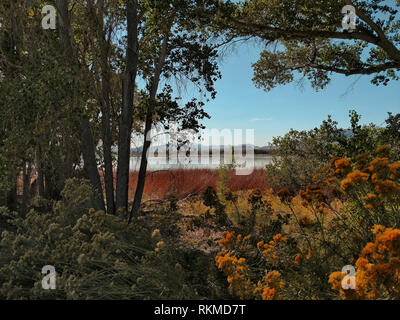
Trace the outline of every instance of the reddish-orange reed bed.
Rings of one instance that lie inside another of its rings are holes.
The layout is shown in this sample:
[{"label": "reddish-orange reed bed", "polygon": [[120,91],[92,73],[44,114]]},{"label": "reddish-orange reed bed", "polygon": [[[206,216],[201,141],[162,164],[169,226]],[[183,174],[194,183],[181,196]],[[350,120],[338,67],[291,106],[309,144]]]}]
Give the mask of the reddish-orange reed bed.
[{"label": "reddish-orange reed bed", "polygon": [[[178,169],[176,170],[148,171],[144,192],[144,197],[148,199],[163,199],[174,196],[180,199],[192,194],[199,194],[209,186],[216,188],[216,183],[219,179],[218,170],[208,169]],[[261,169],[256,169],[251,175],[243,176],[237,176],[234,172],[229,174],[230,178],[229,187],[232,191],[255,189],[259,189],[264,190],[268,188],[266,177],[265,170]],[[129,200],[132,201],[137,182],[138,172],[130,172],[129,196]],[[18,194],[22,194],[22,174],[18,181]],[[103,175],[100,170],[100,176],[103,183]],[[30,182],[33,182],[33,177]],[[117,182],[115,178],[114,183]]]},{"label": "reddish-orange reed bed", "polygon": [[[179,198],[183,198],[191,194],[198,194],[210,186],[215,188],[218,178],[218,170],[206,169],[187,169],[185,170],[173,170],[148,172],[144,192],[145,198],[156,199],[163,199],[172,196]],[[262,168],[254,171],[251,175],[245,176],[238,176],[233,173],[230,174],[230,179],[229,188],[233,191],[256,189],[264,189],[268,188],[265,171]],[[130,199],[132,201],[137,182],[137,172],[131,172],[129,189]]]}]

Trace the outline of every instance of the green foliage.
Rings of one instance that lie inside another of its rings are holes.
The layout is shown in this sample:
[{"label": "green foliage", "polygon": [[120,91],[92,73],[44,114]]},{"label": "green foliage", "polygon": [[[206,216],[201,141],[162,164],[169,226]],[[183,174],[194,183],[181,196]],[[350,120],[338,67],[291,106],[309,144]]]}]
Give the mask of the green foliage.
[{"label": "green foliage", "polygon": [[[0,125],[2,129],[0,136],[0,152],[4,157],[0,163],[0,187],[5,189],[15,187],[16,177],[26,166],[35,163],[35,167],[40,169],[47,179],[46,190],[48,196],[57,198],[65,180],[71,176],[74,166],[80,162],[77,125],[78,114],[75,109],[71,108],[72,101],[71,96],[75,89],[72,84],[77,72],[65,62],[64,53],[58,42],[57,32],[44,32],[41,25],[41,9],[44,1],[32,0],[17,4],[13,1],[3,1],[0,10],[0,18],[2,25],[0,32],[0,98],[2,102],[0,106]],[[78,91],[85,91],[84,83]],[[75,102],[80,101],[77,96]]]},{"label": "green foliage", "polygon": [[389,145],[392,147],[392,154],[395,160],[400,160],[400,114],[393,115],[392,113],[388,113],[389,117],[388,118],[385,122],[386,122],[386,126],[385,130],[382,135],[382,140],[384,144]]},{"label": "green foliage", "polygon": [[360,126],[359,122],[361,117],[354,111],[350,111],[350,118],[351,126],[348,130],[338,128],[337,123],[329,116],[327,120],[323,121],[320,127],[307,131],[298,131],[293,129],[283,137],[277,137],[273,139],[273,144],[276,148],[274,152],[273,164],[267,165],[267,176],[272,186],[276,189],[288,188],[292,191],[296,191],[305,186],[312,183],[312,179],[316,170],[320,169],[334,157],[346,157],[354,159],[356,155],[364,153],[371,154],[376,149],[380,142],[383,129],[377,127],[373,124]]},{"label": "green foliage", "polygon": [[263,88],[268,91],[279,85],[287,84],[296,79],[307,79],[316,90],[324,88],[330,82],[332,73],[338,73],[348,76],[357,74],[373,76],[371,82],[376,85],[386,85],[390,80],[399,80],[400,58],[400,39],[399,35],[400,25],[395,3],[388,3],[382,0],[376,1],[353,1],[352,5],[356,7],[357,12],[356,29],[352,31],[343,30],[341,22],[343,18],[342,9],[348,3],[344,1],[330,0],[326,1],[306,0],[285,0],[281,1],[263,0],[247,0],[238,2],[235,9],[224,10],[221,19],[217,19],[218,25],[234,37],[251,38],[255,37],[266,44],[266,49],[262,52],[259,60],[253,65],[254,71],[254,76],[253,80],[257,87]]},{"label": "green foliage", "polygon": [[[62,193],[63,199],[55,203],[51,212],[43,213],[31,210],[25,218],[11,215],[6,212],[1,212],[1,217],[6,216],[13,228],[2,232],[0,247],[0,297],[4,299],[192,299],[209,298],[215,295],[215,281],[218,282],[212,257],[196,251],[188,252],[178,246],[176,241],[161,236],[153,237],[148,229],[134,224],[129,224],[114,216],[108,215],[101,211],[95,212],[91,207],[91,189],[87,182],[74,179],[67,181],[66,186]],[[52,265],[57,269],[56,290],[42,290],[41,283],[43,277],[41,270],[44,265]],[[203,272],[212,267],[214,271]]]},{"label": "green foliage", "polygon": [[226,203],[229,197],[230,192],[228,184],[230,179],[229,178],[229,174],[232,170],[232,166],[230,165],[220,165],[218,171],[219,179],[216,184],[217,190],[217,195],[219,199],[222,203]]}]

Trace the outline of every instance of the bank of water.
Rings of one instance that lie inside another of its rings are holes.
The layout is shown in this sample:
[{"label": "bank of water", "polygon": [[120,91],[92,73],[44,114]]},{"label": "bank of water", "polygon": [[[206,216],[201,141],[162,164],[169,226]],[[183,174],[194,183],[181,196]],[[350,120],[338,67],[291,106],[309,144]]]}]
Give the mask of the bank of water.
[{"label": "bank of water", "polygon": [[[150,157],[148,160],[148,170],[150,171],[174,169],[176,170],[179,169],[219,169],[220,163],[224,163],[224,159],[213,159],[210,157],[186,158],[182,161],[179,161],[175,158],[174,160],[163,157]],[[254,155],[254,162],[250,159],[248,166],[254,163],[254,169],[263,169],[268,164],[272,163],[272,156],[266,155]],[[130,165],[131,171],[138,171],[140,167],[140,162],[141,158],[138,156],[132,156]]]}]

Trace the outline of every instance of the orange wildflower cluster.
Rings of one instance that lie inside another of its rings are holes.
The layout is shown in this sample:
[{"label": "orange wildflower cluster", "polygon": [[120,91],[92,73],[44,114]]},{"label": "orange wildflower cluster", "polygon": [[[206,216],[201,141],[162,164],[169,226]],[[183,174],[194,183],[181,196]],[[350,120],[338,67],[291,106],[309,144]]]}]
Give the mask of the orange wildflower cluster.
[{"label": "orange wildflower cluster", "polygon": [[223,233],[223,237],[220,241],[220,243],[224,248],[225,249],[233,249],[234,245],[235,237],[235,232],[230,232],[224,231]]},{"label": "orange wildflower cluster", "polygon": [[[294,263],[298,265],[302,262],[303,258],[303,253],[299,253],[295,256]],[[307,253],[305,256],[306,259],[309,260],[310,260],[312,256],[312,252],[311,249],[308,248]]]},{"label": "orange wildflower cluster", "polygon": [[351,188],[353,188],[355,184],[360,183],[366,182],[368,179],[370,175],[367,173],[362,172],[358,170],[355,170],[347,175],[345,179],[342,180],[340,187],[344,192],[348,192]]},{"label": "orange wildflower cluster", "polygon": [[[254,282],[254,275],[250,276],[249,266],[245,258],[237,258],[234,253],[238,253],[237,248],[244,248],[245,242],[251,239],[250,235],[244,237],[240,234],[236,236],[234,232],[223,232],[223,238],[220,243],[226,251],[224,252],[219,252],[215,258],[216,264],[219,270],[223,271],[227,277],[227,281],[229,284],[229,290],[242,299],[261,299],[265,300],[280,299],[279,289],[283,288],[284,284],[280,279],[280,273],[276,271],[272,271],[263,276],[261,280]],[[257,249],[262,250],[262,254],[268,258],[272,255],[272,259],[277,259],[276,246],[287,239],[280,234],[276,234],[270,242],[266,244],[261,240],[257,245]]]},{"label": "orange wildflower cluster", "polygon": [[326,195],[322,192],[321,186],[317,185],[308,185],[305,190],[300,190],[299,195],[302,199],[303,200],[301,203],[304,207],[308,207],[313,201],[315,204],[317,212],[318,211],[323,214],[323,210],[327,207],[326,203],[327,199]]},{"label": "orange wildflower cluster", "polygon": [[368,243],[362,251],[356,263],[356,290],[343,290],[340,285],[344,275],[340,272],[332,273],[329,280],[334,290],[339,290],[342,297],[346,299],[400,299],[400,229],[387,228],[383,226],[374,226],[372,231],[375,235],[375,242]]},{"label": "orange wildflower cluster", "polygon": [[239,259],[232,255],[231,252],[226,253],[220,252],[216,257],[216,266],[227,275],[227,280],[229,284],[229,290],[234,294],[238,296],[242,299],[248,299],[267,300],[280,299],[279,289],[284,287],[284,281],[279,281],[280,273],[276,271],[271,271],[255,284],[248,275],[249,267],[246,263],[246,259],[242,258]]},{"label": "orange wildflower cluster", "polygon": [[342,284],[343,278],[347,275],[341,272],[332,272],[330,276],[328,281],[331,285],[332,289],[336,291],[339,291],[341,298],[347,300],[352,300],[357,299],[357,294],[355,290],[351,289],[347,289],[347,290],[343,289]]},{"label": "orange wildflower cluster", "polygon": [[295,260],[294,259],[295,264],[299,265],[302,259],[302,255],[300,253],[296,255]]},{"label": "orange wildflower cluster", "polygon": [[390,172],[389,178],[393,180],[397,178],[400,178],[400,162],[395,162],[393,163],[388,165]]},{"label": "orange wildflower cluster", "polygon": [[302,215],[299,219],[299,224],[303,227],[310,226],[314,224],[314,220],[312,219],[310,215],[306,214]]},{"label": "orange wildflower cluster", "polygon": [[366,203],[365,208],[370,209],[376,208],[382,204],[382,201],[378,198],[379,197],[375,194],[370,193],[363,197]]},{"label": "orange wildflower cluster", "polygon": [[368,166],[368,171],[371,172],[381,173],[386,169],[389,164],[390,163],[388,158],[376,158],[371,161]]},{"label": "orange wildflower cluster", "polygon": [[377,192],[379,197],[384,198],[385,196],[389,196],[391,195],[400,193],[400,186],[396,183],[390,180],[379,180],[375,182],[375,191]]},{"label": "orange wildflower cluster", "polygon": [[283,288],[285,284],[280,279],[281,274],[275,270],[268,273],[263,277],[261,281],[258,282],[254,290],[254,293],[259,300],[260,296],[262,300],[273,300],[282,299],[278,291]]},{"label": "orange wildflower cluster", "polygon": [[264,243],[264,241],[260,241],[257,245],[258,250],[262,250],[262,254],[267,258],[267,260],[271,259],[272,261],[276,261],[278,258],[278,252],[277,247],[279,243],[287,241],[287,238],[282,236],[282,234],[278,234],[273,237],[273,240],[269,241],[269,243]]},{"label": "orange wildflower cluster", "polygon": [[236,236],[234,231],[230,232],[225,231],[221,234],[223,234],[223,238],[219,241],[220,245],[222,245],[225,250],[232,250],[236,247],[239,247],[240,250],[249,249],[253,248],[252,247],[249,241],[251,238],[250,234],[244,237],[240,234]]},{"label": "orange wildflower cluster", "polygon": [[218,252],[216,259],[218,269],[223,269],[229,273],[231,273],[236,270],[242,272],[246,269],[246,267],[242,265],[246,262],[245,258],[242,258],[238,259],[234,256],[232,256],[231,252],[226,253],[222,252]]},{"label": "orange wildflower cluster", "polygon": [[345,158],[339,158],[341,159],[333,158],[331,162],[331,166],[334,170],[334,174],[337,175],[345,174],[349,172],[351,169],[351,163],[349,159]]},{"label": "orange wildflower cluster", "polygon": [[384,226],[375,226],[372,231],[375,235],[375,242],[367,244],[362,251],[360,256],[356,263],[357,274],[356,278],[357,282],[357,293],[360,298],[367,299],[386,298],[399,299],[400,295],[400,229],[385,228]]},{"label": "orange wildflower cluster", "polygon": [[237,295],[242,299],[251,299],[253,296],[253,284],[247,275],[248,269],[249,267],[245,264],[246,260],[244,257],[239,259],[232,255],[231,252],[225,253],[220,251],[215,258],[217,267],[227,275],[227,280],[229,284],[229,290],[233,293]]},{"label": "orange wildflower cluster", "polygon": [[309,260],[311,258],[312,254],[311,248],[310,250],[309,248],[307,252],[306,259]]},{"label": "orange wildflower cluster", "polygon": [[368,169],[371,174],[371,182],[374,186],[374,190],[379,198],[382,199],[389,196],[395,195],[400,193],[400,187],[398,183],[398,179],[400,178],[400,162],[390,163],[389,158],[377,158],[370,162]]}]

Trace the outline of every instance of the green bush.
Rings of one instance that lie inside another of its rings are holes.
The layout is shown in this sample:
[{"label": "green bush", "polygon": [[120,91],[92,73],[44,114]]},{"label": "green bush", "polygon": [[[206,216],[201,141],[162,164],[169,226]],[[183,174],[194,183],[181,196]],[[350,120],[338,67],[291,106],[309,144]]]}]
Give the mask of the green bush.
[{"label": "green bush", "polygon": [[[91,209],[91,189],[86,181],[74,179],[68,181],[62,194],[63,200],[54,203],[52,212],[47,213],[38,212],[32,209],[25,218],[15,217],[8,220],[15,230],[4,231],[1,236],[0,249],[0,298],[5,299],[197,299],[214,295],[209,288],[215,285],[212,281],[218,281],[210,278],[211,272],[204,272],[208,266],[213,266],[213,258],[205,256],[198,252],[187,253],[169,240],[152,236],[152,231],[135,224],[128,224],[119,218]],[[56,290],[43,290],[41,283],[44,275],[40,272],[45,265],[53,265],[56,269]]]},{"label": "green bush", "polygon": [[327,120],[323,121],[320,127],[307,131],[300,131],[292,130],[282,137],[277,137],[273,139],[273,146],[275,146],[274,155],[272,164],[267,165],[267,177],[272,187],[277,190],[287,188],[293,193],[306,186],[312,183],[312,179],[315,172],[319,170],[334,157],[345,157],[353,159],[358,155],[363,153],[372,154],[381,143],[385,130],[372,124],[361,126],[359,122],[361,118],[354,110],[349,112],[351,127],[348,129],[342,129],[338,127],[338,123],[329,116]]}]

